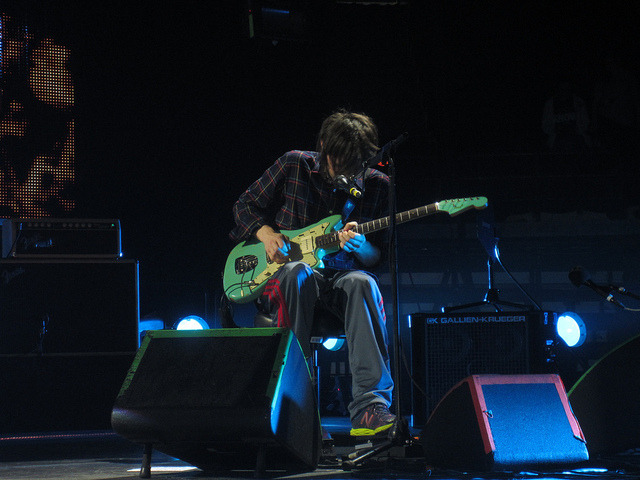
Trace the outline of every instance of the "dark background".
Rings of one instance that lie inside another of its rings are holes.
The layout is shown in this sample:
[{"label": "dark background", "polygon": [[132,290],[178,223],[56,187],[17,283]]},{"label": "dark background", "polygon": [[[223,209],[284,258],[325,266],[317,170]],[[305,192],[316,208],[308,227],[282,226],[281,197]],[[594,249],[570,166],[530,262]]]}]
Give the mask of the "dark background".
[{"label": "dark background", "polygon": [[207,314],[215,316],[222,267],[231,246],[226,234],[232,227],[231,207],[241,192],[280,155],[291,148],[313,149],[321,120],[340,107],[366,112],[376,120],[384,143],[407,131],[411,138],[396,155],[399,209],[404,210],[454,196],[488,195],[500,222],[514,215],[585,210],[616,216],[637,203],[637,162],[631,153],[599,145],[585,155],[549,153],[541,127],[542,107],[561,81],[569,81],[591,111],[595,88],[605,79],[604,60],[612,57],[637,79],[639,8],[636,2],[571,2],[406,2],[402,5],[345,5],[331,1],[261,2],[266,6],[291,9],[300,21],[284,32],[269,34],[254,5],[257,36],[249,38],[247,2],[63,2],[47,1],[3,2],[3,8],[72,48],[71,65],[75,83],[78,187],[76,217],[121,219],[124,256],[140,260],[141,315],[175,316],[206,304]]}]

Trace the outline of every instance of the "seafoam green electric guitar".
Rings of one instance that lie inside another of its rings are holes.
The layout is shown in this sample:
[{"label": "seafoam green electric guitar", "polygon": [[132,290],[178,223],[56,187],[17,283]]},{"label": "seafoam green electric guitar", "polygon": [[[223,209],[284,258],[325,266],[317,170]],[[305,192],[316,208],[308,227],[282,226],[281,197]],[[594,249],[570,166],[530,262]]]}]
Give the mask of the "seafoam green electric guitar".
[{"label": "seafoam green electric guitar", "polygon": [[[237,303],[246,303],[254,300],[260,296],[267,282],[282,265],[271,261],[268,257],[262,243],[252,238],[237,245],[230,253],[226,262],[223,277],[224,292],[229,299]],[[287,261],[303,261],[314,269],[323,267],[322,259],[326,254],[336,252],[339,248],[338,231],[334,228],[341,223],[341,215],[332,215],[304,229],[280,232],[290,239],[290,253]],[[487,197],[468,197],[441,201],[396,214],[396,223],[402,223],[440,212],[444,212],[454,216],[473,208],[482,209],[487,206]],[[352,230],[357,233],[365,234],[388,228],[390,223],[389,216],[359,224]]]}]

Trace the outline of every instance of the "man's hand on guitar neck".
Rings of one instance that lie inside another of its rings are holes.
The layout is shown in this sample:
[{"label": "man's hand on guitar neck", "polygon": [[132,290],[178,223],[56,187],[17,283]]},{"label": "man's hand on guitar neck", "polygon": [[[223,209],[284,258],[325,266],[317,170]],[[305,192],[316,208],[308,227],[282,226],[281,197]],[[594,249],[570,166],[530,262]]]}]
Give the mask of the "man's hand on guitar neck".
[{"label": "man's hand on guitar neck", "polygon": [[367,240],[364,234],[356,233],[353,229],[357,226],[357,222],[348,222],[342,230],[337,234],[340,242],[340,248],[350,253],[353,253],[363,265],[370,266],[376,263],[380,257],[380,252],[378,248]]},{"label": "man's hand on guitar neck", "polygon": [[279,232],[277,232],[271,227],[267,225],[262,225],[255,233],[256,238],[264,244],[268,258],[276,263],[281,264],[287,261],[290,250],[290,245],[289,238]]},{"label": "man's hand on guitar neck", "polygon": [[338,236],[340,243],[340,248],[346,251],[351,253],[357,251],[366,241],[365,235],[357,233],[352,229],[357,226],[357,222],[348,222],[343,229],[338,232]]}]

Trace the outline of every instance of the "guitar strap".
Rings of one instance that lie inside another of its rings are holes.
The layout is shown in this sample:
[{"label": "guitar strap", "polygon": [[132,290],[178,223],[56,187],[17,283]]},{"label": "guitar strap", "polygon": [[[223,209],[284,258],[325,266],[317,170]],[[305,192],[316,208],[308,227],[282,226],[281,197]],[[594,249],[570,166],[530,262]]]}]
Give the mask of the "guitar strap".
[{"label": "guitar strap", "polygon": [[348,198],[345,203],[343,207],[340,221],[336,223],[333,227],[333,231],[338,231],[342,229],[347,222],[349,216],[355,208],[355,202],[350,198]]},{"label": "guitar strap", "polygon": [[343,207],[342,214],[342,223],[346,225],[348,218],[353,211],[355,207],[355,202],[349,197],[346,201]]}]

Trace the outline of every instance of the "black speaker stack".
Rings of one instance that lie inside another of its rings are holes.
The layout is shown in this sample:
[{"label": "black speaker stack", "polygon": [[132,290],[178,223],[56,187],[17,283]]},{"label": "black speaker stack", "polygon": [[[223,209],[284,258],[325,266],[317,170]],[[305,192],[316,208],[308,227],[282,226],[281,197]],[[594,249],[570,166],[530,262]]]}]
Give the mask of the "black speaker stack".
[{"label": "black speaker stack", "polygon": [[138,261],[121,258],[119,222],[102,220],[11,219],[3,221],[3,251],[5,257],[0,262],[0,434],[109,429],[113,403],[139,344],[138,328],[139,312]]}]

